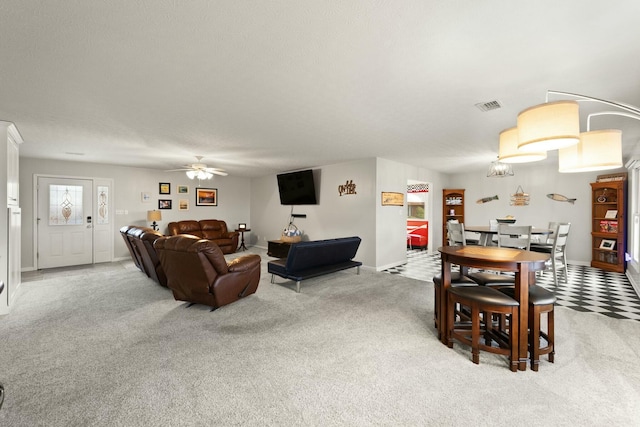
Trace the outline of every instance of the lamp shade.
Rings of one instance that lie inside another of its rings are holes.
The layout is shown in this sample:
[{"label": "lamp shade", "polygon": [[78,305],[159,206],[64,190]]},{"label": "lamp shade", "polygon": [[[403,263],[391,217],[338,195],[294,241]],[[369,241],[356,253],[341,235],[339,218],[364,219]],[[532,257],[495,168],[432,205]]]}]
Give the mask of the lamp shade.
[{"label": "lamp shade", "polygon": [[499,153],[498,158],[500,162],[507,163],[522,163],[538,161],[545,159],[547,155],[546,151],[536,152],[526,152],[518,150],[518,130],[516,126],[502,131],[499,135]]},{"label": "lamp shade", "polygon": [[147,212],[147,220],[152,222],[155,221],[160,221],[162,220],[162,216],[160,211],[156,210],[151,210]]},{"label": "lamp shade", "polygon": [[579,109],[577,101],[558,101],[534,106],[520,112],[517,118],[518,140],[518,149],[527,152],[536,152],[552,150],[568,147],[576,144],[580,141],[579,118]]},{"label": "lamp shade", "polygon": [[613,129],[584,132],[580,134],[580,143],[574,146],[564,148],[559,150],[559,172],[564,173],[585,172],[612,169],[622,167],[622,131]]}]

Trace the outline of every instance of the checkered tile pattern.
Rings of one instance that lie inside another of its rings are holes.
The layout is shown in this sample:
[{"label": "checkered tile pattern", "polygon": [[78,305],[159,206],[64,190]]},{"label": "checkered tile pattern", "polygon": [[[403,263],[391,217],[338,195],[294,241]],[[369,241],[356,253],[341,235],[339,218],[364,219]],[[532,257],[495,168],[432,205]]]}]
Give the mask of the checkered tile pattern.
[{"label": "checkered tile pattern", "polygon": [[[562,283],[562,275],[559,280],[558,288],[554,285],[552,272],[548,271],[538,277],[536,283],[553,292],[557,298],[557,305],[584,312],[595,312],[614,318],[640,320],[640,300],[633,287],[624,274],[608,272],[590,267],[569,264],[568,269],[568,284]],[[424,281],[431,281],[433,276],[440,272],[440,254],[428,255],[426,251],[416,250],[407,251],[408,260],[406,264],[385,270],[385,272]]]}]

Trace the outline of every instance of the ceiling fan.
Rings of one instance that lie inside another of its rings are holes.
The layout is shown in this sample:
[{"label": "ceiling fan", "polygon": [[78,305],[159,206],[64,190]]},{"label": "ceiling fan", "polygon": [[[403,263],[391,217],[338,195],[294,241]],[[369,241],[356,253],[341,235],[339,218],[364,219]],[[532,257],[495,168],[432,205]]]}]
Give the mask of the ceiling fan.
[{"label": "ceiling fan", "polygon": [[191,179],[211,179],[215,175],[227,176],[229,174],[222,169],[210,167],[203,163],[201,163],[203,156],[195,156],[198,162],[189,165],[185,165],[184,164],[182,168],[165,171],[167,172],[186,171],[187,176]]}]

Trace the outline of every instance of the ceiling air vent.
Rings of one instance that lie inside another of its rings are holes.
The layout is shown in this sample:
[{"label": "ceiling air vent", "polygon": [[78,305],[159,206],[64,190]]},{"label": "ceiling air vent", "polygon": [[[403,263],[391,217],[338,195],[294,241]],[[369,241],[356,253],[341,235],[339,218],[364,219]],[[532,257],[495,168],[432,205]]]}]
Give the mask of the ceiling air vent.
[{"label": "ceiling air vent", "polygon": [[499,101],[495,100],[487,102],[474,104],[476,107],[482,111],[485,112],[498,109],[502,107],[502,106]]}]

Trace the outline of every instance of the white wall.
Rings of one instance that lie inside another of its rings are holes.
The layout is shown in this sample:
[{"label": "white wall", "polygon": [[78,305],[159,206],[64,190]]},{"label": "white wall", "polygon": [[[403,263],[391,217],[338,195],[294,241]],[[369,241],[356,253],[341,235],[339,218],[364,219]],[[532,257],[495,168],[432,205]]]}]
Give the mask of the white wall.
[{"label": "white wall", "polygon": [[[515,217],[518,224],[546,228],[550,221],[563,222],[571,222],[572,226],[567,246],[567,257],[570,262],[588,265],[591,260],[591,188],[589,184],[596,181],[597,176],[605,172],[562,174],[557,171],[557,165],[540,166],[533,163],[523,165],[514,165],[514,176],[503,178],[489,178],[483,173],[463,173],[451,175],[449,183],[452,188],[465,188],[465,223],[476,225],[488,225],[490,219],[511,215]],[[515,193],[519,185],[531,196],[529,206],[510,206],[510,195]],[[557,193],[576,200],[575,204],[553,201],[546,196],[551,193]],[[481,204],[476,203],[477,199],[497,195],[499,200]],[[614,173],[618,171],[608,171],[605,173]]]},{"label": "white wall", "polygon": [[[297,218],[294,223],[304,232],[307,241],[356,235],[364,239],[356,258],[368,266],[380,269],[404,263],[406,259],[406,207],[381,206],[381,191],[405,192],[408,179],[431,183],[433,215],[430,224],[429,251],[435,251],[442,243],[442,188],[466,188],[465,221],[469,224],[488,224],[489,219],[513,214],[520,224],[529,224],[545,228],[549,221],[568,221],[573,224],[567,252],[571,261],[588,264],[591,258],[590,223],[591,212],[589,183],[594,182],[599,173],[559,174],[555,166],[515,165],[515,176],[507,178],[487,178],[483,172],[444,174],[383,159],[371,158],[314,168],[319,198],[319,205],[295,206],[293,212],[307,214],[307,218]],[[173,220],[214,218],[225,220],[229,228],[235,229],[238,223],[244,222],[253,230],[245,235],[248,244],[267,248],[267,240],[277,240],[288,222],[291,207],[280,205],[275,174],[259,178],[217,177],[202,185],[218,189],[219,205],[215,207],[196,207],[194,191],[197,181],[191,181],[181,173],[167,173],[159,170],[84,163],[20,158],[20,194],[22,209],[22,270],[33,268],[33,174],[51,174],[68,176],[112,178],[114,182],[114,201],[116,210],[128,210],[128,214],[114,216],[114,254],[116,258],[129,257],[118,231],[124,224],[148,225],[145,211],[156,208],[159,197],[173,200],[173,210],[164,210],[160,231],[166,233],[166,224]],[[509,198],[519,185],[531,196],[530,205],[525,207],[509,206]],[[182,196],[176,194],[177,185],[189,185],[190,211],[177,211],[177,203]],[[337,187],[351,180],[356,184],[356,194],[339,196]],[[558,193],[578,200],[574,205],[551,200],[545,196],[549,193]],[[171,182],[171,195],[158,195],[158,182]],[[500,200],[478,205],[475,200],[497,194]],[[152,193],[152,203],[141,203],[142,191]]]},{"label": "white wall", "polygon": [[[198,181],[189,180],[183,172],[175,172],[169,173],[159,170],[87,163],[37,159],[20,157],[20,196],[22,211],[22,270],[28,270],[34,267],[33,257],[34,249],[34,210],[33,183],[35,174],[47,174],[65,176],[110,178],[114,180],[114,193],[112,199],[116,210],[129,213],[114,216],[114,259],[130,257],[119,232],[120,227],[127,225],[151,226],[146,219],[146,211],[158,208],[158,199],[172,199],[172,210],[162,210],[162,219],[159,232],[167,233],[167,224],[172,221],[191,219],[218,219],[226,221],[228,228],[235,229],[239,223],[250,223],[250,178],[232,177],[216,177],[209,181],[202,181],[202,187],[218,188],[218,206],[214,207],[195,206],[195,191]],[[171,186],[171,195],[159,195],[159,182],[169,182]],[[188,198],[190,205],[188,211],[178,211],[178,199]],[[177,185],[189,185],[189,195],[177,195]],[[144,204],[141,200],[141,192],[150,192],[152,201]]]},{"label": "white wall", "polygon": [[[375,266],[376,240],[375,215],[375,159],[371,158],[344,163],[322,166],[313,168],[319,204],[294,206],[293,213],[307,214],[307,218],[296,218],[294,224],[304,233],[303,240],[319,240],[339,237],[358,236],[363,240],[355,258],[367,266]],[[252,179],[251,184],[251,219],[248,225],[252,230],[249,243],[266,248],[268,240],[279,240],[282,231],[288,224],[291,206],[281,206],[278,192],[276,174]],[[348,181],[352,181],[356,186],[356,194],[339,196],[338,187]]]}]

